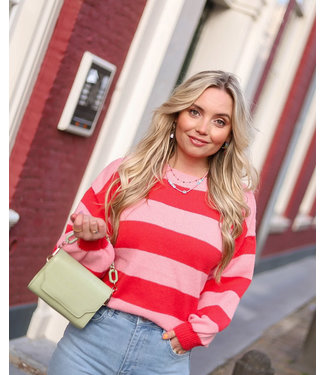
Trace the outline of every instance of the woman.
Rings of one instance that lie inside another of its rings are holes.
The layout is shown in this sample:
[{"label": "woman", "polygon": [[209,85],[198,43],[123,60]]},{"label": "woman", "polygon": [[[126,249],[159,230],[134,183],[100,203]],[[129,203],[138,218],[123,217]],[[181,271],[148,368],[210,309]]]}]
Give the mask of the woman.
[{"label": "woman", "polygon": [[142,374],[189,374],[189,353],[194,346],[207,346],[217,334],[230,323],[240,299],[250,283],[253,275],[255,247],[255,203],[253,192],[256,178],[254,170],[247,159],[246,152],[249,144],[250,118],[238,81],[232,74],[219,71],[206,71],[197,74],[176,88],[169,99],[155,111],[148,134],[131,154],[122,160],[117,160],[104,169],[86,193],[66,229],[66,234],[73,231],[78,240],[76,244],[68,245],[65,249],[85,266],[109,285],[107,271],[113,259],[119,276],[117,287],[107,306],[101,308],[83,331],[69,325],[51,360],[48,375],[77,374]]}]

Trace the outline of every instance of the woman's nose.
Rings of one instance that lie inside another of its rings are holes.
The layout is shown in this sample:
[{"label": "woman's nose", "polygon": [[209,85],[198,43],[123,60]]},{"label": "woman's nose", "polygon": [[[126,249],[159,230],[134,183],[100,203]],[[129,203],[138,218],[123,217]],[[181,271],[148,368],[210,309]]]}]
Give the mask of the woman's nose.
[{"label": "woman's nose", "polygon": [[196,131],[200,134],[207,134],[208,128],[208,122],[203,119],[198,123],[200,124],[197,124]]}]

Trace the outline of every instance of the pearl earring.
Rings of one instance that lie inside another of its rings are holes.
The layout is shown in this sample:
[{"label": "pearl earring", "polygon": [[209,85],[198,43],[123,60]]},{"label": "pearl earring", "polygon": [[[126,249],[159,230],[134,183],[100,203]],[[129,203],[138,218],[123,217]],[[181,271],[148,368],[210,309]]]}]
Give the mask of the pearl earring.
[{"label": "pearl earring", "polygon": [[172,125],[172,131],[171,129],[170,139],[173,139],[175,135],[176,122],[174,121]]}]

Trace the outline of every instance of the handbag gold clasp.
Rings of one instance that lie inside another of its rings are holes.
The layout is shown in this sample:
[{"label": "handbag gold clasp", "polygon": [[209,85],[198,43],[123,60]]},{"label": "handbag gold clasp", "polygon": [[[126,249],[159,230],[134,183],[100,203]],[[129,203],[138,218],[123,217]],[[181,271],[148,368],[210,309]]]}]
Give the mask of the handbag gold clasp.
[{"label": "handbag gold clasp", "polygon": [[55,251],[46,258],[46,262],[49,262],[61,249],[62,243]]},{"label": "handbag gold clasp", "polygon": [[109,270],[108,275],[110,283],[114,284],[113,285],[113,292],[117,290],[116,284],[118,280],[118,273],[115,267],[114,263],[112,263]]}]

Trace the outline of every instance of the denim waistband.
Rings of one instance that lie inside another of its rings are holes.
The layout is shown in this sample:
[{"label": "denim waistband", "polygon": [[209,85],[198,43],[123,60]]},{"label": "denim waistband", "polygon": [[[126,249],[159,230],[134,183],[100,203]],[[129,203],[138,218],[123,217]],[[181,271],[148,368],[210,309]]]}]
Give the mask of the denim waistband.
[{"label": "denim waistband", "polygon": [[146,318],[119,310],[113,309],[109,307],[105,306],[102,307],[104,308],[108,308],[110,315],[123,318],[126,319],[132,323],[136,325],[148,325],[153,327],[151,328],[156,328],[160,330],[164,330],[162,328],[152,321]]}]

